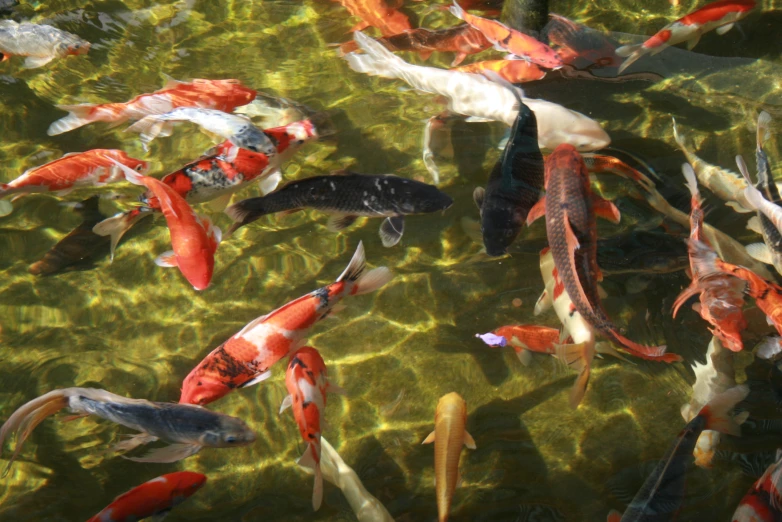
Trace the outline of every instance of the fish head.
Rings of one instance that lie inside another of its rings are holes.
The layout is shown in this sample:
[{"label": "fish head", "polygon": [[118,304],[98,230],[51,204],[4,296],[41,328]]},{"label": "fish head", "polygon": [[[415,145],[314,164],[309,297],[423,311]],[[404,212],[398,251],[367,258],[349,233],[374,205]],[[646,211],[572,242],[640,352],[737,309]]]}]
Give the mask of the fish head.
[{"label": "fish head", "polygon": [[573,145],[578,151],[582,152],[598,150],[608,146],[612,142],[607,133],[603,130],[597,122],[585,117],[583,119],[579,119],[574,126],[569,129],[569,138],[567,142]]},{"label": "fish head", "polygon": [[136,159],[129,156],[125,153],[119,150],[119,156],[118,160],[124,165],[136,172],[143,175],[147,173],[149,169],[149,164],[145,161]]},{"label": "fish head", "polygon": [[416,190],[415,207],[413,210],[414,213],[429,213],[443,211],[449,208],[453,204],[453,200],[450,196],[431,185],[424,185],[420,190]]},{"label": "fish head", "polygon": [[166,479],[174,483],[172,490],[172,495],[177,502],[175,504],[179,503],[192,495],[205,484],[207,477],[200,473],[186,471],[182,471],[166,475]]},{"label": "fish head", "polygon": [[205,446],[212,447],[225,447],[244,446],[253,443],[256,439],[256,435],[241,419],[221,414],[219,422],[219,428],[215,431],[205,431],[199,438],[199,443]]},{"label": "fish head", "polygon": [[58,44],[58,51],[63,55],[80,55],[87,54],[89,51],[91,46],[90,42],[77,38],[72,38]]},{"label": "fish head", "polygon": [[514,208],[509,208],[504,205],[488,205],[484,204],[482,211],[481,227],[485,249],[488,255],[493,257],[505,255],[508,248],[518,236],[525,219],[519,211]]},{"label": "fish head", "polygon": [[214,264],[214,253],[215,249],[211,248],[212,242],[208,237],[203,247],[192,255],[182,256],[177,255],[177,264],[181,272],[195,290],[204,290],[209,286],[213,274]]}]

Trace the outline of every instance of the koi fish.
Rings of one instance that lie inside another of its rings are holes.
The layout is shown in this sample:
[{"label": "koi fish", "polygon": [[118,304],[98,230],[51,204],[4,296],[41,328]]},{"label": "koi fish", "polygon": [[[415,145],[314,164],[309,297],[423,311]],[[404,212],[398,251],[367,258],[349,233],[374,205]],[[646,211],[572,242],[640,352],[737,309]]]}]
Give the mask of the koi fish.
[{"label": "koi fish", "polygon": [[453,15],[481,31],[488,40],[500,51],[505,51],[535,64],[554,70],[562,67],[563,62],[556,52],[547,45],[530,36],[509,27],[498,21],[479,17],[466,12],[454,0],[454,4],[448,9]]},{"label": "koi fish", "polygon": [[344,394],[344,390],[330,382],[327,377],[326,366],[318,351],[306,345],[291,354],[286,376],[286,386],[289,394],[282,402],[280,413],[291,406],[294,417],[307,447],[304,454],[297,462],[301,466],[311,469],[316,474],[312,500],[313,508],[316,512],[321,507],[323,492],[323,479],[320,468],[321,456],[321,435],[322,417],[325,411],[327,392]]},{"label": "koi fish", "polygon": [[[59,196],[64,196],[76,188],[88,186],[101,186],[125,179],[123,171],[112,164],[110,160],[115,160],[137,173],[145,173],[148,168],[147,162],[130,157],[124,151],[111,149],[95,149],[79,153],[69,153],[54,161],[27,170],[20,176],[6,184],[0,184],[0,198],[10,195],[20,195],[34,193],[54,192]],[[8,214],[13,210],[10,202],[0,200],[0,217]]]},{"label": "koi fish", "polygon": [[556,346],[560,341],[560,331],[554,328],[538,325],[515,325],[511,326],[504,326],[494,330],[490,335],[475,334],[490,346],[497,347],[512,346],[521,363],[528,367],[532,359],[532,352],[556,355]]},{"label": "koi fish", "polygon": [[546,194],[532,209],[527,217],[527,225],[545,215],[547,236],[556,268],[566,291],[572,300],[575,307],[592,328],[633,353],[666,362],[681,360],[680,356],[673,354],[665,354],[665,346],[648,347],[637,344],[621,335],[608,317],[600,301],[596,283],[602,279],[602,273],[597,265],[596,214],[617,224],[621,216],[614,204],[601,198],[592,192],[587,169],[582,158],[572,146],[564,144],[556,148],[546,161],[545,182]]},{"label": "koi fish", "polygon": [[[493,46],[485,37],[482,32],[467,24],[462,24],[457,26],[436,30],[420,28],[376,39],[377,41],[390,51],[414,51],[418,53],[422,60],[427,60],[433,52],[455,52],[456,55],[450,66],[455,68],[469,55],[481,52]],[[358,44],[354,41],[350,41],[340,45],[340,52],[344,54],[358,50]]]},{"label": "koi fish", "polygon": [[505,0],[459,0],[459,5],[464,9],[469,11],[470,10],[483,11],[487,16],[498,17],[501,13]]},{"label": "koi fish", "polygon": [[408,17],[403,13],[392,7],[384,0],[336,0],[352,14],[362,20],[350,29],[353,31],[360,31],[369,27],[374,27],[381,31],[383,36],[390,36],[406,32],[412,30]]},{"label": "koi fish", "polygon": [[41,25],[30,23],[18,23],[12,20],[1,20],[0,25],[0,61],[5,61],[14,56],[26,57],[24,63],[23,68],[35,68],[43,66],[56,58],[63,58],[70,55],[83,55],[89,52],[91,44],[75,35],[48,25]]},{"label": "koi fish", "polygon": [[226,212],[235,222],[228,232],[229,236],[237,229],[266,215],[278,212],[291,212],[307,208],[314,208],[330,214],[328,228],[333,231],[340,231],[351,225],[359,216],[374,217],[385,216],[379,231],[383,246],[388,247],[396,245],[403,235],[405,224],[405,215],[444,211],[452,205],[453,201],[448,195],[431,185],[391,175],[368,175],[346,172],[325,176],[316,176],[292,182],[269,195],[243,200],[229,207]]},{"label": "koi fish", "polygon": [[[512,127],[517,117],[518,105],[516,95],[507,88],[484,77],[459,71],[411,65],[389,51],[369,37],[357,31],[353,37],[364,54],[350,53],[344,57],[354,71],[382,77],[402,79],[419,91],[442,95],[448,99],[448,107],[450,111],[472,117],[470,121],[501,121]],[[595,150],[606,147],[611,140],[597,122],[583,115],[557,104],[537,99],[523,98],[523,102],[535,113],[538,125],[538,147],[552,150],[562,143],[569,143],[580,150]]]},{"label": "koi fish", "polygon": [[502,155],[490,173],[486,188],[479,187],[474,190],[473,197],[481,215],[481,231],[486,252],[490,256],[500,256],[506,254],[508,248],[517,237],[530,211],[540,198],[544,180],[544,161],[538,145],[536,115],[523,103],[520,93],[508,84],[518,98],[519,108],[510,136]]},{"label": "koi fish", "polygon": [[261,382],[271,375],[269,368],[275,363],[304,344],[312,326],[332,313],[339,302],[346,296],[370,293],[382,287],[393,278],[389,268],[381,267],[365,272],[366,264],[363,243],[360,242],[348,266],[335,282],[303,296],[249,323],[240,331],[205,357],[184,379],[180,403],[204,405],[221,398],[236,388],[245,388]]},{"label": "koi fish", "polygon": [[740,502],[732,517],[732,522],[775,522],[782,519],[782,451],[778,450],[775,462],[768,467],[764,473],[753,485]]},{"label": "koi fish", "polygon": [[590,66],[595,66],[599,68],[608,67],[617,67],[621,65],[622,61],[615,52],[617,46],[615,42],[600,32],[556,14],[549,13],[550,20],[543,30],[550,44],[556,46],[555,50],[564,63],[579,68]]},{"label": "koi fish", "polygon": [[475,441],[466,430],[467,411],[464,399],[455,391],[440,397],[435,412],[435,429],[424,439],[423,444],[435,443],[435,484],[438,514],[438,522],[444,522],[448,520],[453,494],[460,479],[460,475],[458,469],[462,445],[472,449],[476,449]]},{"label": "koi fish", "polygon": [[734,417],[729,412],[748,395],[750,389],[745,385],[732,388],[713,398],[686,426],[679,434],[662,459],[654,469],[623,514],[613,511],[608,517],[608,522],[630,522],[652,520],[669,520],[680,505],[684,497],[686,465],[691,462],[693,450],[700,435],[704,430],[709,429],[736,436],[741,436],[740,424],[748,417],[746,412]]},{"label": "koi fish", "polygon": [[668,46],[675,45],[686,41],[688,50],[692,49],[698,42],[703,34],[716,29],[717,35],[722,35],[729,31],[738,21],[749,15],[756,5],[755,0],[717,0],[667,25],[650,38],[641,44],[623,46],[616,49],[616,55],[627,58],[618,69],[619,74],[644,55],[648,54],[655,55]]},{"label": "koi fish", "polygon": [[185,200],[172,188],[159,180],[148,176],[141,176],[126,167],[122,166],[127,179],[132,183],[146,187],[153,192],[160,202],[162,212],[168,225],[173,250],[160,255],[155,262],[159,267],[178,267],[180,271],[196,290],[206,289],[210,283],[214,267],[214,254],[221,240],[221,231],[206,217],[195,213]]},{"label": "koi fish", "polygon": [[46,133],[51,136],[60,134],[94,122],[107,122],[115,126],[130,120],[139,120],[149,115],[167,113],[178,107],[195,107],[220,110],[229,113],[235,108],[250,102],[256,97],[256,91],[245,86],[235,79],[219,80],[196,79],[189,83],[171,80],[161,89],[150,94],[142,94],[127,102],[121,103],[58,105],[58,109],[69,112],[69,115],[52,123]]},{"label": "koi fish", "polygon": [[761,214],[768,219],[769,224],[776,228],[778,234],[782,234],[782,207],[765,199],[760,191],[753,186],[745,162],[739,154],[736,159],[739,169],[747,183],[744,193],[750,208],[756,210]]},{"label": "koi fish", "polygon": [[116,444],[111,451],[129,451],[141,445],[160,440],[172,443],[168,446],[152,450],[143,457],[126,457],[137,462],[171,463],[193,455],[205,447],[233,447],[247,445],[255,441],[255,434],[241,419],[214,412],[195,406],[128,398],[100,389],[72,387],[54,390],[28,402],[16,410],[0,428],[0,447],[12,432],[17,432],[17,445],[4,473],[6,474],[17,457],[23,444],[34,428],[49,416],[67,407],[80,417],[94,415],[140,432],[129,439]]},{"label": "koi fish", "polygon": [[604,275],[609,274],[613,275],[634,273],[659,274],[665,274],[683,270],[690,265],[686,246],[679,238],[667,233],[640,230],[636,231],[608,238],[598,239],[598,265]]},{"label": "koi fish", "polygon": [[171,136],[175,122],[193,122],[207,132],[228,140],[236,146],[253,152],[262,153],[270,157],[276,154],[277,150],[275,145],[265,133],[253,125],[249,118],[239,115],[230,114],[220,110],[190,107],[179,107],[170,112],[146,116],[129,127],[127,131],[140,133],[142,142],[146,150],[148,144],[158,136]]},{"label": "koi fish", "polygon": [[542,79],[547,74],[533,63],[523,60],[509,60],[492,60],[477,62],[456,68],[455,70],[470,73],[481,74],[485,71],[492,71],[508,82],[515,84]]},{"label": "koi fish", "polygon": [[710,260],[717,256],[703,234],[703,211],[701,207],[701,200],[694,171],[689,164],[684,164],[682,168],[691,196],[691,231],[688,245],[692,281],[688,288],[682,291],[676,299],[673,309],[673,317],[675,317],[681,305],[694,295],[699,295],[700,305],[696,309],[704,320],[712,326],[711,333],[719,338],[726,348],[735,352],[741,351],[743,347],[741,332],[748,327],[743,312],[744,299],[742,294],[744,286],[741,280],[719,272],[716,268],[709,268]]},{"label": "koi fish", "polygon": [[138,486],[115,498],[111,504],[86,522],[122,522],[130,520],[139,520],[149,517],[163,517],[172,509],[189,498],[205,484],[207,477],[200,473],[185,471],[181,471],[157,477]]}]

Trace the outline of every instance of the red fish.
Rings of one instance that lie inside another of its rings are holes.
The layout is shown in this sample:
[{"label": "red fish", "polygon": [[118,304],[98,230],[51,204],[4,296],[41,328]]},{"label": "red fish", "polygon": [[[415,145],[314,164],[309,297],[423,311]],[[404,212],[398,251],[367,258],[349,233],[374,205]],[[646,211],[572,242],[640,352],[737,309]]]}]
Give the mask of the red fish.
[{"label": "red fish", "polygon": [[221,240],[221,230],[211,223],[208,217],[196,214],[182,196],[170,187],[159,180],[146,176],[141,176],[126,167],[122,166],[127,179],[132,183],[144,186],[153,192],[161,204],[161,211],[166,219],[170,234],[173,251],[164,253],[155,260],[157,265],[167,267],[177,266],[180,271],[196,290],[203,290],[209,286],[214,268],[214,254]]},{"label": "red fish", "polygon": [[456,68],[455,70],[471,73],[481,74],[485,71],[493,71],[505,80],[511,83],[520,83],[542,79],[546,73],[533,63],[523,60],[518,59],[516,60],[492,60],[477,62]]},{"label": "red fish", "polygon": [[732,522],[776,522],[782,519],[782,459],[782,455],[778,450],[777,455],[777,462],[770,465],[762,476],[754,483],[752,487],[742,499],[732,518]]},{"label": "red fish", "polygon": [[567,143],[558,146],[546,161],[545,181],[546,194],[532,209],[527,218],[528,224],[545,215],[547,236],[554,263],[565,290],[571,299],[575,308],[592,328],[633,353],[667,362],[682,360],[680,356],[673,354],[665,354],[665,346],[650,347],[637,344],[620,334],[616,326],[611,322],[602,306],[598,292],[597,283],[602,277],[597,261],[596,214],[617,223],[620,218],[619,210],[609,201],[603,199],[592,192],[588,171],[583,160],[574,147]]},{"label": "red fish", "polygon": [[374,292],[392,279],[392,273],[384,266],[365,272],[366,264],[363,244],[360,242],[348,266],[335,282],[299,298],[249,323],[240,331],[205,357],[184,380],[180,403],[204,405],[219,399],[237,387],[248,387],[270,377],[269,367],[304,344],[311,328],[315,323],[328,316],[343,297]]},{"label": "red fish", "polygon": [[687,41],[689,50],[696,45],[703,34],[715,29],[719,35],[723,35],[733,27],[735,23],[748,15],[755,7],[757,3],[753,0],[720,0],[711,3],[667,25],[650,38],[641,44],[635,45],[627,45],[616,49],[616,54],[627,58],[617,71],[621,73],[630,65],[646,54],[654,55],[662,51],[665,47]]},{"label": "red fish", "polygon": [[499,17],[505,0],[459,0],[458,2],[461,7],[466,10],[474,10],[483,12],[490,17]]},{"label": "red fish", "polygon": [[127,102],[119,103],[64,105],[57,106],[60,110],[68,111],[69,115],[51,124],[46,134],[51,136],[60,134],[94,122],[108,122],[115,126],[129,120],[138,120],[150,115],[167,113],[178,107],[196,107],[231,112],[237,107],[250,103],[256,96],[256,91],[245,86],[235,79],[219,80],[196,79],[189,83],[171,80],[161,89],[150,94],[142,94]]},{"label": "red fish", "polygon": [[[148,170],[147,162],[130,157],[124,151],[109,149],[96,149],[79,153],[69,153],[54,161],[27,170],[22,175],[6,184],[0,184],[0,198],[8,195],[49,192],[56,192],[60,197],[79,187],[90,186],[100,186],[125,179],[122,170],[114,166],[112,159],[140,174]],[[10,213],[12,209],[10,202],[0,201],[0,216]]]},{"label": "red fish", "polygon": [[360,31],[371,26],[380,30],[383,36],[390,36],[409,31],[413,29],[407,16],[403,13],[392,7],[384,0],[337,0],[341,4],[353,15],[362,20],[352,28],[351,31]]},{"label": "red fish", "polygon": [[530,36],[508,27],[498,21],[483,18],[467,13],[455,2],[448,10],[455,16],[481,31],[488,40],[493,43],[498,50],[505,51],[534,63],[550,69],[557,69],[563,66],[563,62],[556,52],[547,45]]},{"label": "red fish", "polygon": [[513,347],[519,359],[525,366],[529,364],[531,360],[531,352],[543,353],[552,355],[556,355],[558,344],[572,343],[572,339],[568,338],[560,341],[560,333],[557,329],[545,326],[537,325],[510,325],[501,327],[493,331],[495,335],[503,338],[507,344]]},{"label": "red fish", "polygon": [[556,51],[564,63],[579,68],[584,68],[593,65],[599,67],[618,67],[622,62],[621,58],[617,56],[615,52],[616,46],[614,42],[602,33],[572,21],[566,18],[552,13],[548,15],[552,18],[544,29],[550,43],[556,47]]},{"label": "red fish", "polygon": [[683,171],[692,196],[690,218],[691,228],[689,249],[692,283],[677,298],[674,304],[673,315],[675,317],[681,305],[694,295],[699,295],[700,305],[697,309],[703,319],[713,326],[711,333],[720,339],[724,346],[734,352],[741,351],[743,347],[741,332],[748,326],[743,313],[744,298],[742,294],[744,286],[741,280],[721,272],[715,267],[713,261],[717,255],[703,233],[703,212],[695,174],[690,164],[683,164]]},{"label": "red fish", "polygon": [[322,502],[323,490],[323,480],[320,467],[321,453],[321,434],[322,418],[325,411],[327,392],[344,394],[344,390],[328,381],[325,363],[316,349],[306,346],[291,354],[286,376],[286,385],[289,395],[284,399],[279,412],[291,407],[301,435],[307,447],[303,455],[297,463],[314,471],[315,479],[312,501],[314,510],[318,510]]},{"label": "red fish", "polygon": [[205,484],[207,477],[200,473],[181,471],[163,475],[142,484],[115,498],[113,502],[99,513],[90,518],[87,522],[125,522],[131,520],[138,520],[155,516],[160,517],[191,496]]}]

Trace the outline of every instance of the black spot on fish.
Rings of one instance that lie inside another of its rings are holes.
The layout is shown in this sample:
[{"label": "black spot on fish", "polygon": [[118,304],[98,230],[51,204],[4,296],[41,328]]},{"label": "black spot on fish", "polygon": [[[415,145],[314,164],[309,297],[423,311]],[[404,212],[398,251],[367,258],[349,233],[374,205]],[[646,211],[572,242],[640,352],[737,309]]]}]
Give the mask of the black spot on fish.
[{"label": "black spot on fish", "polygon": [[289,367],[293,368],[298,365],[304,369],[308,369],[307,368],[306,364],[297,357],[294,357],[291,361]]},{"label": "black spot on fish", "polygon": [[225,385],[232,389],[238,385],[233,382],[235,378],[242,376],[247,377],[248,380],[260,372],[255,371],[242,362],[233,357],[225,351],[224,345],[221,345],[215,353],[213,357],[209,357],[206,361],[203,367],[203,371],[218,374]]}]

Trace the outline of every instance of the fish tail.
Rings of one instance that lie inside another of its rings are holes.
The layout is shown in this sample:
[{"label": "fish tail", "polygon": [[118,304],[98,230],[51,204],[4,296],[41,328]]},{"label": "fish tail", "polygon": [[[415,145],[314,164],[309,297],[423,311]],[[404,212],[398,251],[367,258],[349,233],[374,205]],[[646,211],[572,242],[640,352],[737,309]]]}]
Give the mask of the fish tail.
[{"label": "fish tail", "polygon": [[74,394],[74,390],[79,390],[79,388],[67,388],[52,391],[28,402],[16,410],[0,428],[0,452],[5,439],[13,432],[17,432],[17,442],[14,452],[5,469],[2,476],[6,476],[11,466],[19,454],[22,446],[35,427],[47,417],[68,406],[69,397]]},{"label": "fish tail", "polygon": [[576,408],[582,400],[585,394],[589,380],[591,371],[591,363],[595,354],[595,344],[594,339],[586,342],[577,344],[561,345],[556,345],[556,357],[568,366],[579,371],[579,374],[573,387],[569,399],[569,403],[572,408]]},{"label": "fish tail", "polygon": [[354,39],[359,48],[366,54],[349,53],[345,57],[350,67],[355,71],[388,78],[396,78],[400,76],[400,65],[404,64],[403,60],[387,50],[384,46],[373,39],[367,36],[360,31],[354,32]]},{"label": "fish tail", "polygon": [[235,222],[228,231],[226,236],[232,234],[235,230],[260,218],[268,213],[264,205],[265,200],[264,197],[256,197],[243,200],[226,208],[225,213]]},{"label": "fish tail", "polygon": [[448,10],[449,10],[451,14],[460,19],[464,21],[464,15],[465,13],[463,8],[454,0],[454,1],[453,5],[449,6]]},{"label": "fish tail", "polygon": [[697,283],[697,281],[694,281],[678,295],[674,303],[672,311],[672,317],[675,318],[681,306],[690,298],[701,293],[703,290]]},{"label": "fish tail", "polygon": [[677,144],[682,151],[688,158],[692,153],[690,150],[686,140],[684,136],[680,134],[676,123],[675,118],[672,117],[673,132],[674,138]]},{"label": "fish tail", "polygon": [[[13,206],[11,202],[3,199],[0,199],[0,218],[8,215],[12,212]],[[0,198],[2,198],[6,195],[6,193],[10,188],[8,184],[0,184]]]},{"label": "fish tail", "polygon": [[634,63],[644,55],[646,51],[642,44],[636,45],[629,45],[618,47],[615,51],[616,55],[622,57],[626,57],[626,59],[620,66],[617,71],[619,75],[627,68]]},{"label": "fish tail", "polygon": [[705,429],[717,431],[740,437],[741,433],[738,419],[743,419],[744,415],[731,416],[731,411],[738,403],[746,398],[749,392],[749,388],[745,385],[741,385],[732,388],[714,397],[707,405],[703,407],[698,415],[700,417],[704,417],[706,421]]},{"label": "fish tail", "polygon": [[354,284],[353,290],[349,293],[353,295],[358,295],[370,293],[380,288],[390,281],[393,276],[392,272],[386,267],[379,267],[365,273],[366,266],[365,251],[363,246],[363,242],[360,242],[350,262],[341,275],[337,278],[336,282],[346,281]]},{"label": "fish tail", "polygon": [[770,126],[772,119],[769,113],[763,110],[758,117],[757,126],[757,148],[758,150],[762,149],[763,143],[768,140],[771,136],[770,131]]},{"label": "fish tail", "polygon": [[90,113],[97,106],[94,104],[80,104],[76,105],[58,105],[57,108],[68,112],[68,115],[52,123],[46,133],[50,136],[58,135],[70,131],[88,124],[97,121]]},{"label": "fish tail", "polygon": [[110,236],[110,260],[113,261],[117,244],[125,233],[140,220],[151,214],[150,210],[135,209],[128,211],[119,213],[98,223],[93,227],[92,232],[100,236]]},{"label": "fish tail", "polygon": [[320,507],[322,503],[323,491],[323,479],[320,467],[320,457],[316,455],[315,444],[309,443],[302,457],[298,459],[297,464],[314,472],[315,476],[312,501],[313,508],[316,512]]},{"label": "fish tail", "polygon": [[127,128],[126,131],[139,133],[144,146],[159,136],[165,137],[170,136],[173,132],[173,122],[163,120],[157,115],[148,115]]},{"label": "fish tail", "polygon": [[670,354],[666,353],[666,345],[654,346],[647,346],[636,343],[620,334],[617,330],[612,327],[602,328],[601,332],[615,342],[623,347],[634,355],[645,359],[669,363],[681,361],[682,357],[677,354]]},{"label": "fish tail", "polygon": [[698,280],[703,280],[723,272],[718,266],[716,262],[718,257],[715,251],[703,241],[688,239],[688,251],[697,275]]},{"label": "fish tail", "polygon": [[685,185],[687,186],[693,199],[700,203],[701,197],[699,192],[697,179],[694,171],[692,167],[689,163],[683,163],[682,166],[682,171],[686,181]]}]

